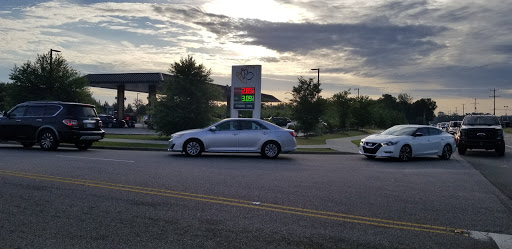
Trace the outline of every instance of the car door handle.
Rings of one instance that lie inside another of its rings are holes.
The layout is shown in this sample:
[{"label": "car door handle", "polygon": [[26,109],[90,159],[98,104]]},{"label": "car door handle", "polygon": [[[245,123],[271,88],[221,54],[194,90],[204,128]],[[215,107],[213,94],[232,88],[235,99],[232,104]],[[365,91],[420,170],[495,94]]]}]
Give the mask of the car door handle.
[{"label": "car door handle", "polygon": [[263,132],[263,135],[268,135],[270,133],[266,132]]},{"label": "car door handle", "polygon": [[36,119],[37,122],[42,122],[42,119]]},{"label": "car door handle", "polygon": [[21,121],[20,119],[18,119],[14,121],[18,122],[22,122]]}]

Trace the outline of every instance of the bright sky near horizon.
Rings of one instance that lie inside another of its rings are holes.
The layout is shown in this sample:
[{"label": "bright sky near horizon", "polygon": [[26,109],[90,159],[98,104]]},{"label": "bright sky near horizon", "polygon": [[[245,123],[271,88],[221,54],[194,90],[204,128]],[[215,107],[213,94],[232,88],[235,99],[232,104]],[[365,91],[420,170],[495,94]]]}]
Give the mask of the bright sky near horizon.
[{"label": "bright sky near horizon", "polygon": [[[343,0],[261,0],[255,1],[233,0],[157,0],[153,1],[47,0],[2,0],[0,6],[0,82],[10,82],[9,75],[13,67],[35,59],[37,54],[48,53],[50,49],[57,49],[73,68],[85,75],[91,73],[167,72],[171,64],[189,55],[212,70],[213,83],[224,85],[230,84],[231,65],[262,65],[262,91],[285,101],[290,99],[292,86],[297,85],[297,77],[316,78],[318,73],[311,68],[319,68],[324,97],[349,89],[356,96],[358,87],[361,94],[376,99],[386,93],[395,96],[405,92],[415,99],[431,98],[437,102],[439,111],[447,113],[474,111],[475,104],[478,112],[493,112],[492,89],[496,89],[496,114],[512,113],[512,4],[511,0],[490,0],[459,1],[439,0],[389,0],[367,1]],[[94,97],[102,101],[113,102],[116,91],[93,88]],[[127,102],[131,103],[137,94],[129,92]]]}]

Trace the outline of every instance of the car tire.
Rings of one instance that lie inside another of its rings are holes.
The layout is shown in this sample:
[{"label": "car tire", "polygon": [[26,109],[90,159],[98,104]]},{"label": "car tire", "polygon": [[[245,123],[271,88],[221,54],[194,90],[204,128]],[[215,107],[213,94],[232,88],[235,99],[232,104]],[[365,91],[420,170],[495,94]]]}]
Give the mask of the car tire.
[{"label": "car tire", "polygon": [[23,142],[21,143],[24,148],[30,148],[34,146],[36,144],[33,142]]},{"label": "car tire", "polygon": [[280,145],[277,142],[271,141],[264,143],[261,149],[261,155],[266,158],[274,159],[277,158],[281,151]]},{"label": "car tire", "polygon": [[201,155],[204,149],[204,147],[201,141],[197,139],[191,139],[186,141],[183,147],[183,150],[187,156],[191,156],[196,157]]},{"label": "car tire", "polygon": [[465,154],[467,150],[467,148],[463,146],[458,146],[458,154],[461,155],[465,155]]},{"label": "car tire", "polygon": [[107,126],[108,128],[112,128],[113,127],[113,123],[108,123]]},{"label": "car tire", "polygon": [[38,142],[39,141],[41,149],[45,150],[46,151],[53,151],[57,149],[59,145],[59,142],[54,132],[50,130],[44,130],[40,133]]},{"label": "car tire", "polygon": [[401,147],[399,153],[398,160],[404,162],[409,161],[412,157],[412,148],[408,145],[406,144]]},{"label": "car tire", "polygon": [[443,160],[449,160],[451,156],[453,153],[452,147],[448,144],[443,147],[442,155],[438,157]]},{"label": "car tire", "polygon": [[92,146],[92,142],[88,141],[90,142],[76,142],[75,145],[76,148],[81,151],[84,151],[88,149]]},{"label": "car tire", "polygon": [[500,156],[504,156],[505,154],[505,146],[501,146],[501,147],[495,149],[495,150],[499,157]]}]

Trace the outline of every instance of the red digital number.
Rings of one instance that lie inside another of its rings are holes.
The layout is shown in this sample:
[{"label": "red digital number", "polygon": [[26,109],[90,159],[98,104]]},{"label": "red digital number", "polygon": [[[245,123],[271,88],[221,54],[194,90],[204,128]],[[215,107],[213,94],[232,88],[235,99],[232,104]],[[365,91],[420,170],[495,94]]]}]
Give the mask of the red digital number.
[{"label": "red digital number", "polygon": [[252,88],[242,88],[242,94],[254,94],[255,92],[255,88],[251,87]]}]

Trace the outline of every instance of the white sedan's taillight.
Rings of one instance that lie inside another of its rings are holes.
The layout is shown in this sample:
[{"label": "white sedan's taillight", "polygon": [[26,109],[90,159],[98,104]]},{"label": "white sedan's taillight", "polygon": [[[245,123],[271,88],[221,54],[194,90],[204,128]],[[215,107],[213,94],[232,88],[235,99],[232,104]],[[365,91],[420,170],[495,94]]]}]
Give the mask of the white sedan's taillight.
[{"label": "white sedan's taillight", "polygon": [[294,131],[291,131],[289,132],[292,137],[296,137],[296,135]]}]

